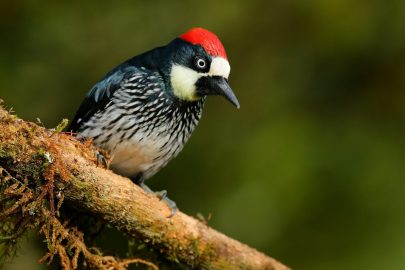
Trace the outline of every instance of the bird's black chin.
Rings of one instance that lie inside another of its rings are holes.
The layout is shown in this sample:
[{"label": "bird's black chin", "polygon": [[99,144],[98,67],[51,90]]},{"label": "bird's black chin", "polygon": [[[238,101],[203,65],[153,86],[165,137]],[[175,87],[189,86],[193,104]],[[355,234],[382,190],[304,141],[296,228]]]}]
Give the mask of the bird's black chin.
[{"label": "bird's black chin", "polygon": [[241,107],[240,106],[238,100],[229,85],[227,81],[224,77],[218,76],[202,76],[196,83],[197,95],[201,96],[212,95],[222,95],[237,108]]}]

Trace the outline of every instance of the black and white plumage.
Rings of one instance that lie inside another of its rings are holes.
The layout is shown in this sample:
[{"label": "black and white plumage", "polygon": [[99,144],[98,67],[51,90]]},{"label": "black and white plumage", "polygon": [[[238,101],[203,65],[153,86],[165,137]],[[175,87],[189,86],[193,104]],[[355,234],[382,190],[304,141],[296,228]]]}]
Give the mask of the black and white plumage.
[{"label": "black and white plumage", "polygon": [[165,46],[157,48],[128,60],[111,71],[98,83],[90,90],[80,107],[68,130],[77,133],[77,138],[93,138],[93,143],[109,152],[112,157],[110,168],[119,174],[130,177],[139,183],[153,175],[179,153],[197,125],[202,113],[206,95],[222,95],[239,108],[239,104],[227,82],[230,69],[225,51],[220,41],[212,32],[199,28],[194,28]]},{"label": "black and white plumage", "polygon": [[[205,98],[191,103],[174,100],[163,91],[161,91],[163,79],[159,73],[149,72],[144,69],[138,69],[130,68],[121,79],[118,86],[110,83],[113,93],[107,93],[108,88],[103,87],[109,83],[110,77],[96,85],[88,97],[105,104],[89,118],[85,120],[77,119],[78,125],[77,131],[79,137],[93,138],[93,143],[103,148],[112,154],[111,169],[125,176],[133,177],[142,171],[144,179],[149,178],[180,152],[200,119]],[[106,88],[106,93],[101,93]]]}]

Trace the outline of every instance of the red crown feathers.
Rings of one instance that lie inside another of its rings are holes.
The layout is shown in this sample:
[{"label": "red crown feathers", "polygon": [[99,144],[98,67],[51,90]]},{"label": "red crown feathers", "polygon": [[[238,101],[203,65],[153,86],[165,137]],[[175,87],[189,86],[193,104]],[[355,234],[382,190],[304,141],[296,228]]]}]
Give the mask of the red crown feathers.
[{"label": "red crown feathers", "polygon": [[213,33],[205,29],[201,28],[193,28],[180,36],[181,39],[195,45],[201,45],[205,49],[207,53],[213,56],[218,56],[223,58],[228,59],[226,54],[225,49],[218,37]]}]

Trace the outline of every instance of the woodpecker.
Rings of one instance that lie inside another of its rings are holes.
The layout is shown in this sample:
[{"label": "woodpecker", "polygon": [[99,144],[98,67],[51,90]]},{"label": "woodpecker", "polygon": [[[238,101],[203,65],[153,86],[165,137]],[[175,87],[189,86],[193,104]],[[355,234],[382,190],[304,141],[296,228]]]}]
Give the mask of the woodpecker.
[{"label": "woodpecker", "polygon": [[[110,71],[89,91],[80,106],[68,130],[74,133],[79,139],[92,138],[94,144],[110,153],[111,158],[110,169],[119,174],[130,178],[148,192],[153,192],[143,183],[162,168],[180,152],[200,120],[206,97],[210,95],[222,95],[236,107],[239,108],[239,103],[228,83],[230,67],[225,49],[218,37],[214,33],[202,28],[193,28],[170,42],[165,46],[158,47],[127,60]],[[166,190],[156,194],[167,201],[175,214],[176,204],[166,197]]]}]

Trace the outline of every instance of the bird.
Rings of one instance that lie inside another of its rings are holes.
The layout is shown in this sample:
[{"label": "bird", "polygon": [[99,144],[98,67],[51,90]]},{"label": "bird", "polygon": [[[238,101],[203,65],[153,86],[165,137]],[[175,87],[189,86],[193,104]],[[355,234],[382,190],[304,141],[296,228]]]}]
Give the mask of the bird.
[{"label": "bird", "polygon": [[[111,158],[109,168],[116,173],[130,178],[133,182],[149,192],[153,192],[144,182],[156,173],[180,153],[200,120],[207,95],[221,95],[237,108],[240,108],[239,102],[229,85],[230,65],[224,46],[215,33],[199,27],[191,29],[170,41],[167,45],[158,47],[133,57],[120,64],[109,72],[89,90],[67,130],[80,139],[91,139],[94,145],[108,152]],[[172,215],[176,214],[177,204],[167,197],[167,191],[154,192],[160,199],[165,200],[172,210]]]}]

